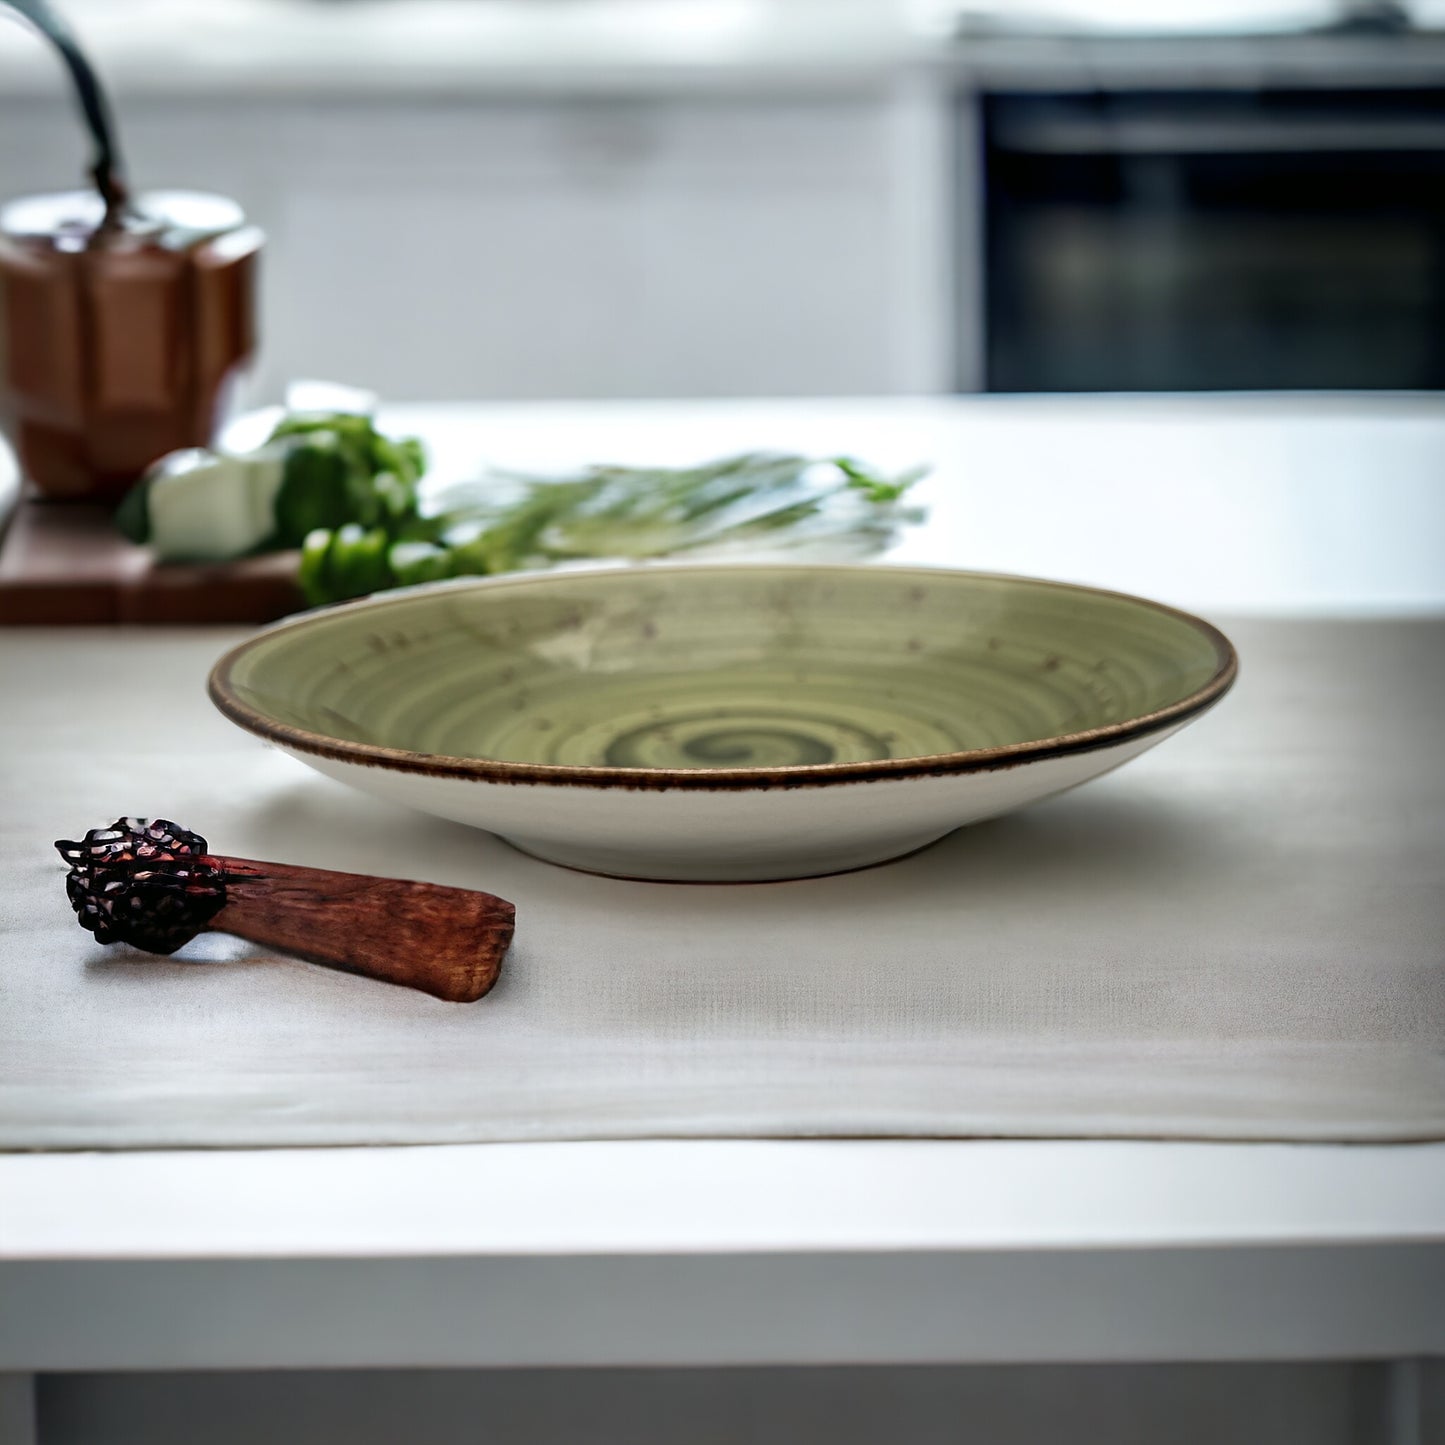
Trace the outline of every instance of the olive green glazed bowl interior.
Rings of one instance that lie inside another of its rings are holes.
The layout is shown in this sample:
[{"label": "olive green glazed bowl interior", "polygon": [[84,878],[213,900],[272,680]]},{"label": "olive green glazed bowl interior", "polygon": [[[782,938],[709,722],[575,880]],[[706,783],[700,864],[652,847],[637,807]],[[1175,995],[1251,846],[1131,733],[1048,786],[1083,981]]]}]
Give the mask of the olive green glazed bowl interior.
[{"label": "olive green glazed bowl interior", "polygon": [[1096,749],[1169,728],[1206,708],[1228,689],[1237,665],[1228,639],[1198,618],[1140,599],[1035,579],[883,566],[689,564],[533,574],[411,589],[303,616],[260,634],[226,654],[211,675],[211,696],[239,725],[299,753],[386,769],[506,782],[681,788],[802,784],[1001,767],[1076,750]]}]

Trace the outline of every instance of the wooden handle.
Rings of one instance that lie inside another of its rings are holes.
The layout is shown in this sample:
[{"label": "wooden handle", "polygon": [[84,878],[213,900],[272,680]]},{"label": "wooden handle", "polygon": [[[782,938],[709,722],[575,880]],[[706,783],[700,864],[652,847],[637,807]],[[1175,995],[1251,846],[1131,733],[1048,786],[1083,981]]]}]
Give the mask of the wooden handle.
[{"label": "wooden handle", "polygon": [[420,990],[450,1002],[473,1002],[492,989],[514,932],[514,905],[487,893],[424,883],[231,858],[214,858],[226,875],[226,904],[210,921],[208,927],[311,960]]}]

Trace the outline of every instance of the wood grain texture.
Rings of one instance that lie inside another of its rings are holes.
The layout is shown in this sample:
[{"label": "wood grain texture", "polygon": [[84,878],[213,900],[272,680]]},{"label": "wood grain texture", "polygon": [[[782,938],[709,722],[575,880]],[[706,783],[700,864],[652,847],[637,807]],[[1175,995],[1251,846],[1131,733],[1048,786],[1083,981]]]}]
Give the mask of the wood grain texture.
[{"label": "wood grain texture", "polygon": [[226,873],[227,904],[211,921],[210,928],[313,961],[420,990],[449,1002],[474,1002],[494,986],[514,931],[515,910],[511,903],[482,891],[234,858],[214,858]]},{"label": "wood grain texture", "polygon": [[25,498],[18,502],[0,541],[0,625],[191,624],[265,623],[297,610],[304,605],[296,580],[297,554],[279,553],[209,564],[158,563],[147,550],[120,536],[106,507]]}]

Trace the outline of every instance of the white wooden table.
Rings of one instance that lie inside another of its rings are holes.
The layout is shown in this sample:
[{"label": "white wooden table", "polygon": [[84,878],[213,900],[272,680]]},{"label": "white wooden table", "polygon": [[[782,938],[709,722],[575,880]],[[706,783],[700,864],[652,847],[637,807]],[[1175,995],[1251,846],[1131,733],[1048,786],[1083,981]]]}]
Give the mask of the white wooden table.
[{"label": "white wooden table", "polygon": [[[1445,1354],[1445,1144],[1385,1148],[991,1141],[659,1142],[0,1157],[0,1370],[14,1372],[0,1409],[23,1421],[28,1371],[205,1367],[1336,1359],[1395,1359]],[[733,448],[779,445],[852,452],[885,463],[934,460],[931,526],[899,548],[901,559],[1051,575],[1138,591],[1212,614],[1418,614],[1445,610],[1445,401],[1387,397],[785,402],[397,409],[387,420],[431,435],[443,473],[480,454],[515,465],[554,466],[582,460],[686,460]],[[1400,1367],[1398,1439],[1411,1439],[1410,1368]]]}]

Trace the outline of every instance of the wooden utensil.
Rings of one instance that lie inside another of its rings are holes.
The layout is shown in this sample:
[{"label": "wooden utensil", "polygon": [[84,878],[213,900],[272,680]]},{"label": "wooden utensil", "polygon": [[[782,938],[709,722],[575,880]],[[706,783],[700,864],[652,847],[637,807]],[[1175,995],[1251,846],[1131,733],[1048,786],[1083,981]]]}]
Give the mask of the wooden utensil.
[{"label": "wooden utensil", "polygon": [[80,841],[57,840],[55,847],[70,865],[66,890],[80,923],[102,943],[123,942],[152,953],[170,954],[203,931],[224,932],[319,963],[421,990],[449,1002],[474,1002],[492,989],[513,936],[515,911],[512,903],[480,891],[210,854],[205,838],[165,820],[122,818],[109,828],[92,830]]}]

